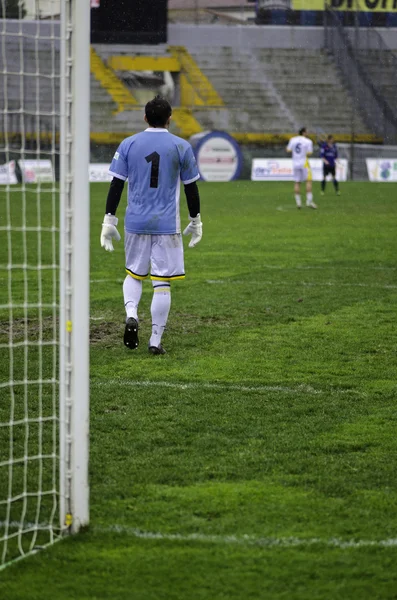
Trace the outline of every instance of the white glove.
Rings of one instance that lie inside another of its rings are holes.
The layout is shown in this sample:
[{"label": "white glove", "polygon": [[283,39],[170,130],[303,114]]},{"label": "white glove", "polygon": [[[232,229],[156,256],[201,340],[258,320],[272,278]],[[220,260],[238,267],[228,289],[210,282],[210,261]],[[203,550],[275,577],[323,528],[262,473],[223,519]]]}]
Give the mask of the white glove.
[{"label": "white glove", "polygon": [[116,241],[120,241],[121,237],[116,227],[118,223],[118,218],[110,214],[106,214],[103,221],[100,241],[103,248],[107,251],[111,252],[114,250],[112,240],[113,237]]},{"label": "white glove", "polygon": [[193,247],[199,243],[202,237],[202,224],[200,214],[196,214],[198,215],[194,218],[190,217],[191,221],[188,225],[183,232],[184,235],[188,235],[191,234],[191,239],[189,243],[189,247]]}]

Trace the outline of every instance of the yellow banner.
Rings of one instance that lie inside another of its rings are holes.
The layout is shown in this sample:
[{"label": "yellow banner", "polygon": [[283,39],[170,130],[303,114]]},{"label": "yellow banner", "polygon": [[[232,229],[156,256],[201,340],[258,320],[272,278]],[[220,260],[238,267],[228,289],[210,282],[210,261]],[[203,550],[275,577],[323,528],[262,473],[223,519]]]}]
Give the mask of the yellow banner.
[{"label": "yellow banner", "polygon": [[397,0],[317,0],[292,0],[292,8],[295,10],[308,10],[323,11],[327,6],[334,10],[343,11],[377,12],[397,12]]}]

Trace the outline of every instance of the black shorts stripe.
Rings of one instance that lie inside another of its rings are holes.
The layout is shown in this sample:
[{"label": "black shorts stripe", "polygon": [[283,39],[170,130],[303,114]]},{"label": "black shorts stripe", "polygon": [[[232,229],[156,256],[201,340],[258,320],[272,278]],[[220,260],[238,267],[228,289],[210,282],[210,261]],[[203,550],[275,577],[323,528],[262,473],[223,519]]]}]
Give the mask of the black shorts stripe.
[{"label": "black shorts stripe", "polygon": [[133,277],[140,279],[144,279],[148,277],[149,275],[149,273],[142,275],[135,273],[130,269],[126,267],[125,268],[126,272],[132,276]]}]

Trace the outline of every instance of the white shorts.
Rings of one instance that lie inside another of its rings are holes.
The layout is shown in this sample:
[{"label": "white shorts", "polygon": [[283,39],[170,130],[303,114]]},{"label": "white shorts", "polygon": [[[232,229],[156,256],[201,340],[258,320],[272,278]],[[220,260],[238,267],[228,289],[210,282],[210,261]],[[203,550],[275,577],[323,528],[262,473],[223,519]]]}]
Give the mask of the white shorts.
[{"label": "white shorts", "polygon": [[152,280],[169,281],[177,279],[182,279],[185,277],[184,266],[184,258],[182,237],[180,233],[171,235],[155,235],[137,234],[125,232],[125,242],[126,272],[134,278],[140,280],[144,279],[150,275]]},{"label": "white shorts", "polygon": [[309,169],[305,167],[294,167],[293,169],[293,173],[294,181],[297,183],[308,181]]}]

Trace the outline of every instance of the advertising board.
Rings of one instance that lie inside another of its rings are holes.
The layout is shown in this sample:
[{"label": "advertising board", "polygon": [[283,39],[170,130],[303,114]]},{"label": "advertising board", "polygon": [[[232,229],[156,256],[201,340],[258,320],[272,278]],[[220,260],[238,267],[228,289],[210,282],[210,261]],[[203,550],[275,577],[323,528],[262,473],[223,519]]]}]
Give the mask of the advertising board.
[{"label": "advertising board", "polygon": [[[253,159],[252,164],[251,179],[254,181],[293,181],[293,170],[292,159],[288,158],[273,158],[271,159]],[[321,181],[323,178],[323,163],[321,159],[310,159],[309,161],[312,172],[312,181]],[[348,172],[348,161],[345,159],[339,159],[337,165],[336,176],[339,181],[346,181]]]},{"label": "advertising board", "polygon": [[22,179],[24,183],[51,183],[55,181],[55,176],[53,166],[51,160],[35,160],[32,159],[28,160],[19,160],[18,162],[22,175]]},{"label": "advertising board", "polygon": [[378,159],[372,158],[367,158],[366,163],[369,180],[375,182],[397,182],[397,159],[387,158]]},{"label": "advertising board", "polygon": [[201,178],[205,181],[215,181],[224,182],[233,180],[238,178],[240,174],[242,166],[242,153],[236,141],[229,135],[223,132],[208,132],[194,135],[190,138],[195,154]]},{"label": "advertising board", "polygon": [[0,185],[7,185],[17,184],[18,182],[15,169],[16,165],[15,161],[11,161],[0,166]]},{"label": "advertising board", "polygon": [[89,166],[89,182],[109,182],[113,180],[113,176],[109,174],[109,163],[91,163]]}]

